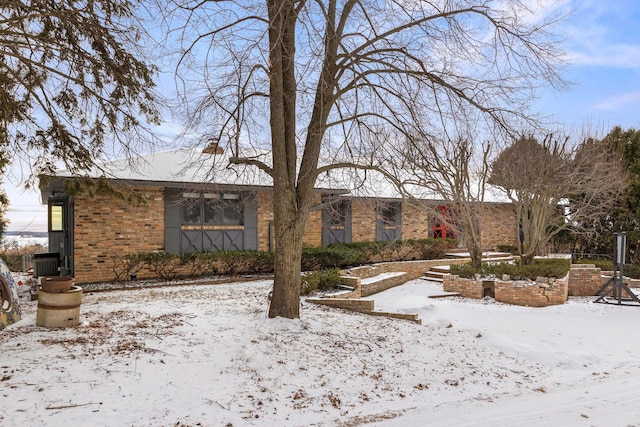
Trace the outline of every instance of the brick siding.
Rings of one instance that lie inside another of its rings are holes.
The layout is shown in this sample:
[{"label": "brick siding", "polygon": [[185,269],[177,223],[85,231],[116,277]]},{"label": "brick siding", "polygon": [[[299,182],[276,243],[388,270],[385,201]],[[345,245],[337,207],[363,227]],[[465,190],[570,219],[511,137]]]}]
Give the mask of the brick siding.
[{"label": "brick siding", "polygon": [[352,199],[351,205],[352,213],[352,241],[357,242],[376,241],[376,201],[372,199]]},{"label": "brick siding", "polygon": [[[86,283],[113,280],[114,257],[140,252],[164,251],[164,193],[162,187],[144,187],[136,189],[145,195],[148,201],[148,206],[137,206],[109,196],[102,196],[74,198],[74,275],[77,283]],[[148,276],[147,272],[141,271],[139,277]]]},{"label": "brick siding", "polygon": [[[108,196],[78,197],[74,198],[74,273],[78,283],[96,282],[113,280],[114,257],[139,252],[164,251],[164,189],[158,186],[134,188],[148,197],[148,206],[137,206]],[[352,242],[374,241],[376,234],[376,199],[352,199],[351,214]],[[273,220],[272,190],[257,191],[257,228],[258,250],[267,251],[271,248],[270,224]],[[427,210],[403,201],[403,239],[430,237],[430,219]],[[499,213],[495,218],[487,217],[484,224],[492,229],[486,232],[502,244],[514,241],[512,214],[510,221],[505,207],[499,207],[498,211],[492,210],[492,214]],[[322,213],[320,207],[321,196],[319,192],[314,203],[319,207],[310,212],[303,244],[308,247],[316,247],[322,245]],[[428,270],[416,263],[415,270],[407,268],[409,275],[418,277]],[[138,278],[151,277],[151,273],[144,270],[138,273]],[[493,246],[494,240],[485,237],[486,244]]]},{"label": "brick siding", "polygon": [[[257,195],[258,203],[258,251],[269,251],[272,246],[270,246],[270,239],[272,239],[271,244],[274,244],[270,229],[270,223],[274,220],[273,203],[273,194],[270,189],[265,191],[259,191]],[[319,207],[311,211],[308,218],[303,241],[303,245],[307,247],[316,247],[322,245],[322,213]],[[315,194],[313,203],[317,206],[320,206],[321,199],[320,194]]]}]

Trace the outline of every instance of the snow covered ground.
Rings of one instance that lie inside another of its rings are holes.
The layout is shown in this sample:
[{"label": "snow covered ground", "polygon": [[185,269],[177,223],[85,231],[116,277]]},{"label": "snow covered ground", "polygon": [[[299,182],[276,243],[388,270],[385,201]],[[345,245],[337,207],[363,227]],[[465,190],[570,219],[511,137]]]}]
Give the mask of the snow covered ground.
[{"label": "snow covered ground", "polygon": [[84,294],[79,328],[47,329],[35,326],[36,301],[23,303],[24,320],[0,332],[0,424],[22,426],[409,426],[640,426],[640,307],[624,307],[591,303],[592,298],[572,299],[563,306],[543,308],[514,307],[484,300],[454,298],[428,299],[428,295],[442,292],[438,284],[417,280],[374,296],[378,310],[418,313],[424,324],[359,314],[303,303],[301,320],[267,319],[265,314],[271,282],[266,280],[245,283],[179,286]]}]

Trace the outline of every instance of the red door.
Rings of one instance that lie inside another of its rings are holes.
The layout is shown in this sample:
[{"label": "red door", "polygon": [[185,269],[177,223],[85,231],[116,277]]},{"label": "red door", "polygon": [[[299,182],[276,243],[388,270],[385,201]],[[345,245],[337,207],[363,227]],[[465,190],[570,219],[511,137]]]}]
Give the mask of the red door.
[{"label": "red door", "polygon": [[433,238],[456,238],[455,226],[456,220],[455,209],[444,205],[436,206],[435,210],[437,212],[432,222],[432,234]]}]

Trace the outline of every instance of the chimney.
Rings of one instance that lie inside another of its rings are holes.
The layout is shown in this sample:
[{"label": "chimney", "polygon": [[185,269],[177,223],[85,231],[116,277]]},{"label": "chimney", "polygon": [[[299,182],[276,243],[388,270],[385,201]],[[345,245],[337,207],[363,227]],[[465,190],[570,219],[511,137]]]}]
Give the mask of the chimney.
[{"label": "chimney", "polygon": [[210,142],[208,146],[203,149],[203,153],[206,154],[223,154],[225,150],[221,147],[219,147],[217,140],[213,140],[215,141]]}]

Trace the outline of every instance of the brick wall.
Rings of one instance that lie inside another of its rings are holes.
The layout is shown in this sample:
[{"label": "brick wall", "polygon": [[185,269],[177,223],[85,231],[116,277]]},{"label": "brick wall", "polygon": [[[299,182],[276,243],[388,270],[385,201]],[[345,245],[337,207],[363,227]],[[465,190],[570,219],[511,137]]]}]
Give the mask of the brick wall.
[{"label": "brick wall", "polygon": [[486,204],[482,219],[482,227],[481,236],[483,248],[490,249],[497,249],[497,245],[510,245],[517,246],[518,232],[512,205],[506,204]]},{"label": "brick wall", "polygon": [[[80,283],[112,280],[114,276],[112,259],[114,255],[124,255],[137,252],[164,251],[164,195],[162,187],[141,187],[136,189],[148,196],[149,206],[136,206],[107,196],[83,197],[74,200],[74,264],[76,280]],[[352,199],[352,241],[374,241],[376,226],[376,199]],[[427,210],[407,202],[403,202],[403,239],[423,238],[430,236],[430,222]],[[267,251],[270,247],[270,224],[273,219],[272,190],[257,192],[258,210],[258,250]],[[310,213],[304,238],[304,246],[314,247],[322,245],[322,211],[318,208]],[[503,216],[498,215],[493,219],[486,220],[486,224],[494,230],[488,233],[496,239],[506,239],[508,223]],[[411,276],[420,277],[428,268],[416,265],[412,268],[406,265],[408,272]],[[142,270],[138,277],[149,277],[150,273]],[[316,206],[320,204],[320,194],[317,194]],[[486,242],[493,242],[487,238]]]},{"label": "brick wall", "polygon": [[353,299],[345,298],[346,299],[338,298],[307,298],[306,301],[312,303],[323,305],[360,312],[365,312],[365,313],[373,311],[374,307],[374,300]]},{"label": "brick wall", "polygon": [[[148,206],[137,206],[109,196],[82,197],[74,199],[74,275],[78,283],[86,283],[112,280],[114,276],[113,269],[113,257],[139,252],[164,251],[164,193],[162,187],[143,187],[136,189],[147,197]],[[143,278],[146,272],[142,271],[138,275]]]},{"label": "brick wall", "polygon": [[[273,205],[273,194],[271,190],[259,191],[257,195],[258,203],[258,251],[268,251],[270,247],[270,235],[269,224],[274,220]],[[303,242],[304,246],[309,247],[316,247],[322,245],[322,213],[319,207],[311,212],[308,219]],[[318,207],[322,198],[317,194],[313,203]]]},{"label": "brick wall", "polygon": [[314,196],[313,204],[318,207],[310,212],[306,227],[303,241],[303,245],[307,247],[318,247],[322,245],[322,211],[320,207],[321,201],[321,195],[317,193]]},{"label": "brick wall", "polygon": [[452,292],[460,294],[462,297],[469,298],[479,299],[483,298],[483,284],[481,279],[469,279],[461,278],[456,275],[447,275],[443,277],[443,290],[446,292]]},{"label": "brick wall", "polygon": [[352,242],[375,241],[376,237],[375,233],[376,229],[376,202],[372,199],[352,199],[351,207],[352,211]]},{"label": "brick wall", "polygon": [[[613,271],[602,271],[593,264],[572,264],[569,275],[569,296],[596,296],[601,287],[607,283],[613,276]],[[625,277],[624,282],[629,288],[638,288],[640,284],[639,280]],[[621,297],[626,298],[630,296],[624,290]]]},{"label": "brick wall", "polygon": [[543,307],[563,304],[567,301],[568,293],[568,287],[567,280],[563,279],[549,279],[539,278],[534,282],[526,281],[496,280],[494,289],[495,293],[495,300],[504,303],[522,306],[537,307]]},{"label": "brick wall", "polygon": [[596,268],[594,264],[572,264],[569,273],[569,287],[568,291],[570,296],[595,296],[598,291],[610,277],[603,277],[600,268]]},{"label": "brick wall", "polygon": [[[517,232],[512,207],[506,204],[487,205],[483,218],[483,225],[482,236],[484,248],[495,249],[497,245],[517,245]],[[364,199],[351,199],[351,226],[353,242],[376,241],[376,199]],[[424,205],[404,201],[402,205],[402,239],[417,239],[431,237],[431,221],[428,210]],[[259,250],[268,250],[268,225],[273,218],[272,195],[271,191],[261,191],[258,195],[258,231],[259,239],[258,246]],[[304,241],[305,246],[309,247],[320,246],[322,242],[322,211],[318,209],[311,212],[307,226]],[[316,203],[321,202],[318,194]]]},{"label": "brick wall", "polygon": [[258,221],[257,219],[258,239],[258,251],[268,251],[270,248],[270,223],[274,220],[273,207],[272,191],[259,191],[257,194],[258,205],[257,210]]},{"label": "brick wall", "polygon": [[[562,304],[566,302],[568,294],[568,284],[566,279],[552,279],[538,278],[537,282],[524,281],[496,280],[493,284],[493,291],[495,296],[495,300],[504,303],[522,306],[539,307]],[[443,285],[443,290],[447,292],[452,292],[459,293],[462,297],[478,299],[483,297],[487,281],[480,279],[471,279],[461,278],[456,275],[444,276]]]},{"label": "brick wall", "polygon": [[402,237],[404,240],[409,239],[419,239],[431,237],[432,233],[430,217],[428,211],[423,204],[419,204],[407,202],[403,202],[402,207]]}]

